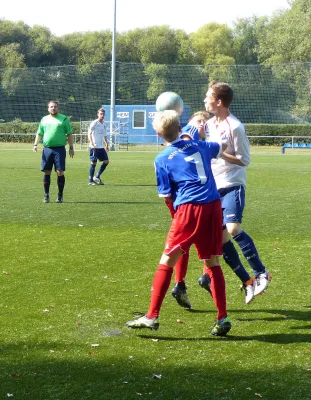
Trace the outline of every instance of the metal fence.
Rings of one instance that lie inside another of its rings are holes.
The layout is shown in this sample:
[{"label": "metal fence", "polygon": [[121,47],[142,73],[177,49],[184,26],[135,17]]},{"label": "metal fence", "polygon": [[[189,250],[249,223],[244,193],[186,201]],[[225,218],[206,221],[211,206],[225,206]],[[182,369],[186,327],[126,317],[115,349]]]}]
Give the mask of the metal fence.
[{"label": "metal fence", "polygon": [[[114,133],[109,133],[111,150],[120,151],[158,151],[162,150],[164,143],[163,139],[156,135],[130,135]],[[292,136],[288,135],[280,136],[259,136],[248,136],[251,146],[279,146],[281,150],[282,148],[296,149],[311,149],[311,136]],[[33,142],[35,137],[35,133],[23,134],[25,133],[0,133],[0,149],[11,149],[22,150],[28,148]],[[78,134],[73,134],[73,140],[75,151],[87,151],[89,146],[87,133],[82,133]]]}]

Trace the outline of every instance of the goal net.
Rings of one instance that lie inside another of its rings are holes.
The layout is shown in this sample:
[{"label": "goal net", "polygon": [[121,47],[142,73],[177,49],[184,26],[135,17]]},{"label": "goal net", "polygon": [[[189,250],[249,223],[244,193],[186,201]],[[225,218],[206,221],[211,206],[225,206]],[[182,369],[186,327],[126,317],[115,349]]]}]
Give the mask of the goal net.
[{"label": "goal net", "polygon": [[[270,66],[258,65],[230,65],[226,66],[212,65],[207,66],[197,65],[173,65],[116,63],[116,104],[125,105],[154,105],[159,94],[164,91],[176,91],[183,99],[184,103],[190,107],[190,113],[204,109],[203,100],[210,80],[229,82],[234,91],[234,99],[231,109],[233,113],[245,123],[289,124],[310,122],[311,117],[310,72],[310,63],[295,63]],[[0,123],[20,119],[26,122],[38,122],[47,112],[47,103],[51,100],[59,100],[59,110],[70,117],[72,121],[84,121],[95,119],[97,111],[103,104],[110,104],[111,91],[111,62],[93,65],[6,69],[0,70]]]}]

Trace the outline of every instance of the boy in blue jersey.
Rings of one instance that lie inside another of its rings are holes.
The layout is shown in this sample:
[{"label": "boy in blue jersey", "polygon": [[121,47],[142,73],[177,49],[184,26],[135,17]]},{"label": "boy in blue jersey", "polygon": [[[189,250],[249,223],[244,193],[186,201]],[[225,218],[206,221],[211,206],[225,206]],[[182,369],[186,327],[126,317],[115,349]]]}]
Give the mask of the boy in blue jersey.
[{"label": "boy in blue jersey", "polygon": [[158,195],[168,201],[173,200],[173,206],[176,211],[166,239],[165,247],[153,280],[149,309],[146,315],[135,320],[128,321],[126,325],[130,328],[137,329],[141,328],[158,329],[160,308],[171,282],[173,268],[182,254],[189,251],[190,245],[195,244],[199,259],[204,260],[205,271],[211,279],[211,288],[217,312],[217,320],[211,332],[212,335],[223,336],[231,329],[231,324],[227,316],[226,303],[225,281],[219,262],[219,257],[222,253],[222,210],[216,186],[211,170],[211,159],[218,157],[221,147],[219,143],[192,141],[186,141],[179,138],[179,117],[175,111],[167,110],[156,114],[153,123],[153,127],[164,140],[167,147],[155,158],[155,166],[158,191]]},{"label": "boy in blue jersey", "polygon": [[[175,266],[175,286],[172,290],[171,294],[175,298],[177,302],[180,306],[188,309],[192,309],[191,303],[188,297],[187,292],[187,288],[185,282],[185,277],[187,272],[188,266],[189,256],[189,252],[186,252],[180,257]],[[185,140],[205,140],[206,136],[205,127],[207,122],[210,117],[206,111],[198,111],[191,115],[190,119],[187,125],[183,127],[181,132],[180,137]],[[171,203],[167,202],[166,204],[170,210],[171,216],[173,217],[175,213]]]},{"label": "boy in blue jersey", "polygon": [[[187,272],[189,259],[189,251],[185,251],[180,257],[175,265],[175,280],[176,284],[171,293],[177,302],[180,306],[188,309],[192,308],[190,301],[187,294],[187,288],[185,282],[185,277]],[[186,125],[182,129],[179,137],[184,140],[200,140],[200,134],[198,128],[192,125]],[[174,218],[175,212],[172,199],[171,198],[165,201],[166,206],[168,207],[172,218]]]}]

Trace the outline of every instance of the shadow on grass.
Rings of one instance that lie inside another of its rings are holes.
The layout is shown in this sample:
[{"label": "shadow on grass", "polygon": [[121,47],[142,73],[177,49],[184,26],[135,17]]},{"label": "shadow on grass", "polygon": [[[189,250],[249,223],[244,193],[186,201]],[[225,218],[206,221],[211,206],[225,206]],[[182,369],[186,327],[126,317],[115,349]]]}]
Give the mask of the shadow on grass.
[{"label": "shadow on grass", "polygon": [[127,184],[119,183],[121,184],[115,183],[110,183],[106,184],[105,182],[105,186],[113,186],[111,187],[119,186],[123,186],[121,187],[125,186],[128,187],[126,186],[141,187],[156,187],[156,184]]},{"label": "shadow on grass", "polygon": [[128,205],[130,204],[134,205],[139,204],[159,204],[159,202],[153,201],[155,202],[149,201],[139,201],[135,202],[127,201],[66,201],[66,203],[77,204],[124,204]]},{"label": "shadow on grass", "polygon": [[291,327],[291,329],[295,330],[299,330],[310,329],[311,331],[311,325],[305,325],[303,326],[295,327]]},{"label": "shadow on grass", "polygon": [[[273,322],[290,320],[307,321],[311,321],[311,307],[307,306],[302,306],[305,308],[310,308],[310,310],[306,311],[287,310],[279,309],[236,309],[228,310],[229,316],[233,316],[235,313],[252,314],[257,313],[272,314],[276,314],[279,316],[271,317],[261,317],[263,316],[244,318],[237,317],[233,319],[241,322],[262,321],[266,321]],[[188,309],[184,308],[183,311],[194,314],[208,314],[215,313],[215,310],[201,309],[194,309],[196,308]],[[145,313],[136,311],[132,312],[133,318],[137,318],[141,316],[145,315]]]},{"label": "shadow on grass", "polygon": [[[248,400],[257,396],[273,400],[296,399],[302,400],[310,399],[310,371],[297,365],[267,365],[256,368],[256,374],[250,375],[250,370],[233,364],[235,355],[226,355],[227,362],[219,362],[219,353],[206,350],[206,363],[193,362],[193,354],[183,353],[182,364],[178,363],[179,357],[173,365],[169,360],[174,360],[174,349],[164,349],[160,347],[152,348],[150,352],[144,348],[134,348],[117,352],[109,352],[108,347],[98,348],[87,355],[88,347],[83,345],[68,345],[56,343],[25,343],[21,342],[8,345],[1,345],[4,357],[0,367],[0,390],[1,398],[11,397],[24,400],[54,400],[58,399],[75,400],[133,400],[139,398],[170,400],[181,400],[185,399],[198,400],[208,399],[213,400]],[[230,337],[227,343],[241,338]],[[251,337],[242,340],[257,340],[257,338]],[[271,338],[263,336],[274,343],[273,334]],[[299,385],[292,384],[299,378]],[[240,350],[235,356],[240,357]],[[194,338],[187,340],[198,340]]]},{"label": "shadow on grass", "polygon": [[[152,334],[138,334],[137,336],[143,339],[151,339],[171,341],[203,341],[224,340],[241,342],[244,341],[254,341],[267,342],[275,344],[306,343],[311,343],[311,333],[305,334],[297,333],[265,334],[246,336],[237,336],[230,334],[234,332],[235,329],[233,325],[232,330],[226,337],[222,337],[216,338],[212,336],[208,337],[187,337],[163,336]],[[245,322],[260,321],[274,322],[283,321],[285,322],[289,320],[306,321],[310,322],[311,318],[311,309],[309,306],[302,306],[310,310],[306,311],[302,311],[277,309],[237,310],[230,310],[229,315],[233,317],[233,321]],[[278,314],[278,317],[263,317],[235,318],[232,316],[236,313],[267,313]],[[212,310],[188,310],[184,310],[193,313],[202,313],[206,314],[215,312]],[[290,329],[296,330],[311,329],[311,325],[303,325],[299,327],[291,327]],[[143,315],[143,313],[135,312],[135,317]]]},{"label": "shadow on grass", "polygon": [[[311,334],[285,334],[267,334],[247,336],[236,336],[228,334],[226,337],[215,337],[211,335],[210,337],[188,337],[161,336],[153,334],[147,335],[141,334],[136,335],[143,339],[150,339],[162,341],[183,341],[208,342],[218,340],[234,342],[239,342],[256,341],[277,344],[283,345],[293,343],[311,343]],[[234,327],[231,329],[234,330]]]},{"label": "shadow on grass", "polygon": [[275,321],[290,320],[307,321],[311,321],[311,308],[308,306],[302,306],[305,308],[310,308],[310,310],[306,311],[289,310],[279,309],[264,309],[250,310],[252,309],[246,310],[232,310],[232,313],[236,312],[249,313],[260,312],[264,313],[275,314],[280,315],[277,317],[260,317],[256,318],[252,317],[248,318],[236,318],[237,321]]}]

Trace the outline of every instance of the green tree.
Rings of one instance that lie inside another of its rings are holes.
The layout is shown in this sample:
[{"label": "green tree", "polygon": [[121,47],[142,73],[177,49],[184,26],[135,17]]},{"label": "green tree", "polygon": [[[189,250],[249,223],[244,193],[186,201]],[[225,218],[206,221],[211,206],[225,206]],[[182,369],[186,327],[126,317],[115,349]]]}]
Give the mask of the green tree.
[{"label": "green tree", "polygon": [[[190,34],[190,37],[195,57],[196,64],[214,64],[220,55],[232,58],[229,63],[235,64],[233,44],[233,35],[231,30],[224,24],[210,23],[199,28],[197,32]],[[230,60],[226,57],[227,62]]]},{"label": "green tree", "polygon": [[29,37],[30,38],[28,47],[25,55],[26,59],[26,64],[30,66],[41,66],[52,65],[54,60],[54,46],[53,37],[49,29],[43,26],[36,25],[28,31]]},{"label": "green tree", "polygon": [[17,22],[17,23],[9,21],[4,19],[0,19],[0,46],[15,43],[20,45],[20,51],[24,54],[28,47],[30,42],[29,31],[30,27],[21,21]]},{"label": "green tree", "polygon": [[78,56],[77,58],[78,64],[94,64],[103,63],[111,60],[111,51],[112,35],[111,31],[107,30],[106,31],[94,32],[87,32],[81,35],[81,40],[78,50]]},{"label": "green tree", "polygon": [[288,113],[293,119],[298,121],[302,118],[304,120],[311,114],[310,85],[311,35],[311,0],[297,0],[289,2],[292,7],[285,11],[276,13],[273,15],[259,39],[258,54],[259,61],[264,64],[271,66],[275,79],[287,86],[292,95],[290,104],[288,104]]},{"label": "green tree", "polygon": [[258,38],[260,34],[265,28],[265,26],[267,19],[266,17],[259,18],[255,16],[251,17],[252,18],[238,19],[234,24],[233,32],[233,36],[234,56],[237,64],[257,64],[258,62],[257,50],[258,46]]},{"label": "green tree", "polygon": [[118,61],[123,62],[128,62],[137,63],[141,62],[139,47],[139,43],[143,36],[145,32],[141,29],[134,29],[136,30],[131,30],[123,33],[117,34],[116,41],[116,57]]},{"label": "green tree", "polygon": [[15,45],[15,49],[24,60],[25,65],[31,67],[35,67],[43,65],[52,65],[55,59],[54,44],[54,38],[49,29],[43,26],[36,25],[32,28],[20,21],[16,23],[14,22],[4,20],[0,20],[0,46]]},{"label": "green tree", "polygon": [[189,35],[182,30],[177,30],[175,33],[175,40],[177,41],[178,53],[176,61],[177,64],[186,64],[190,65],[195,63],[195,59]]},{"label": "green tree", "polygon": [[143,32],[138,42],[138,50],[140,58],[140,62],[144,64],[150,63],[167,64],[174,64],[178,57],[178,44],[175,38],[175,31],[165,25],[163,26],[156,26],[144,29]]},{"label": "green tree", "polygon": [[82,34],[78,33],[73,33],[71,34],[67,34],[60,37],[56,42],[56,49],[58,49],[60,55],[59,59],[64,61],[58,65],[74,65],[78,64],[79,54],[79,49],[83,39]]},{"label": "green tree", "polygon": [[149,86],[147,92],[147,98],[151,100],[156,98],[160,93],[165,91],[166,89],[167,83],[167,79],[169,72],[169,66],[165,65],[154,64],[150,64],[145,67],[145,74],[147,75],[149,82]]},{"label": "green tree", "polygon": [[261,63],[270,64],[304,61],[310,61],[311,57],[311,43],[310,39],[311,33],[311,0],[296,0],[291,2],[291,8],[285,11],[275,13],[266,26],[266,28],[259,37],[258,54],[258,58]]},{"label": "green tree", "polygon": [[2,45],[0,47],[0,68],[22,68],[26,67],[26,65],[24,61],[24,57],[25,56],[20,53],[20,45],[16,43],[10,43],[12,44]]}]

